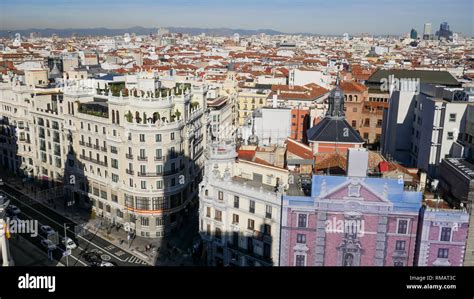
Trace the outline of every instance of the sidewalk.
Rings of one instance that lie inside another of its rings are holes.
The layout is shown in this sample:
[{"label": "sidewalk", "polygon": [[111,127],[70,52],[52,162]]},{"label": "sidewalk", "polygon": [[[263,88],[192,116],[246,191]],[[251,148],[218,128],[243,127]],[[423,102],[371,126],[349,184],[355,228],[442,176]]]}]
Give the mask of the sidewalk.
[{"label": "sidewalk", "polygon": [[[35,187],[30,184],[24,184],[21,179],[12,174],[0,168],[0,176],[6,184],[29,197],[33,201],[38,202],[50,209],[54,210],[70,220],[72,222],[79,224],[84,224],[84,228],[93,234],[96,234],[122,250],[142,259],[150,265],[169,266],[176,266],[183,265],[190,266],[194,265],[190,252],[192,246],[194,234],[193,229],[193,220],[197,226],[196,215],[188,217],[184,224],[178,231],[171,236],[160,239],[150,239],[137,236],[128,245],[127,234],[123,229],[112,228],[107,230],[104,219],[96,214],[95,219],[90,219],[91,215],[85,211],[73,207],[66,208],[62,198],[57,198],[52,202],[38,199]],[[147,245],[151,245],[151,249],[147,252],[145,248]]]}]

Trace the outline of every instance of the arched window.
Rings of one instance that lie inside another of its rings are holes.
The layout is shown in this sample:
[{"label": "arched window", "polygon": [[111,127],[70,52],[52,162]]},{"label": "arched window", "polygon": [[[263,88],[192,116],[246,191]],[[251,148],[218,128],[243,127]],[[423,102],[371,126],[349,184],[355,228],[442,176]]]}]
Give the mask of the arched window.
[{"label": "arched window", "polygon": [[112,123],[115,123],[115,112],[116,111],[112,110]]}]

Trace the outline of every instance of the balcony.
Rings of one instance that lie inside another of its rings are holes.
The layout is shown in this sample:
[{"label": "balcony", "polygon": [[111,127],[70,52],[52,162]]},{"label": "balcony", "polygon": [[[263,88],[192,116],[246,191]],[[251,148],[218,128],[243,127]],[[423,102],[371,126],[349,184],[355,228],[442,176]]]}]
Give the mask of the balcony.
[{"label": "balcony", "polygon": [[148,159],[149,158],[145,157],[138,156],[137,159],[139,161],[147,161]]},{"label": "balcony", "polygon": [[155,155],[154,160],[155,161],[162,161],[163,160],[163,156],[157,157]]},{"label": "balcony", "polygon": [[138,172],[138,176],[143,177],[155,177],[160,176],[162,175],[158,173],[148,172],[142,173],[144,172]]},{"label": "balcony", "polygon": [[95,159],[82,155],[80,155],[80,158],[86,161],[87,161],[103,166],[107,166],[107,163],[106,162]]},{"label": "balcony", "polygon": [[134,175],[134,171],[129,169],[126,169],[126,173],[130,175]]},{"label": "balcony", "polygon": [[133,155],[131,154],[126,154],[126,158],[129,159],[133,160]]}]

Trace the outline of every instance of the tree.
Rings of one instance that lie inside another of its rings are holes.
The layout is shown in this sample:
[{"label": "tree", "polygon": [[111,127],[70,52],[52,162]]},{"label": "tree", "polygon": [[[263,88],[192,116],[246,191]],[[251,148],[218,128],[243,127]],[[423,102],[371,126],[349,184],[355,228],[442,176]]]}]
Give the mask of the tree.
[{"label": "tree", "polygon": [[131,123],[133,120],[133,116],[131,112],[132,111],[127,111],[129,112],[125,114],[125,119],[126,117],[127,121]]},{"label": "tree", "polygon": [[176,110],[175,115],[178,120],[180,119],[181,112],[178,110]]}]

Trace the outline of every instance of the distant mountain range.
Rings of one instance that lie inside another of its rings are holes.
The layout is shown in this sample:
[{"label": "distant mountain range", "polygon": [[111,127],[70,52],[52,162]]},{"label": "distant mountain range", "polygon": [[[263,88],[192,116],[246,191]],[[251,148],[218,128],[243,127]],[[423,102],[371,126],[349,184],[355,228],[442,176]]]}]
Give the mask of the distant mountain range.
[{"label": "distant mountain range", "polygon": [[[21,30],[0,30],[0,37],[13,37],[15,33],[19,33],[23,36],[28,37],[31,32],[37,32],[43,37],[49,37],[55,34],[61,37],[70,37],[74,33],[78,36],[113,36],[122,35],[126,33],[133,33],[140,35],[156,34],[158,29],[159,28],[148,28],[137,26],[135,27],[120,29],[114,29],[99,27],[101,28],[78,28],[56,29],[49,28],[43,29],[36,29],[36,28]],[[172,33],[180,33],[194,35],[198,35],[202,33],[213,36],[231,36],[236,33],[243,36],[254,35],[264,33],[268,35],[275,35],[286,34],[282,32],[270,29],[258,29],[254,30],[242,29],[220,28],[204,28],[182,27],[165,27]],[[312,35],[307,33],[300,33],[306,35]]]}]

